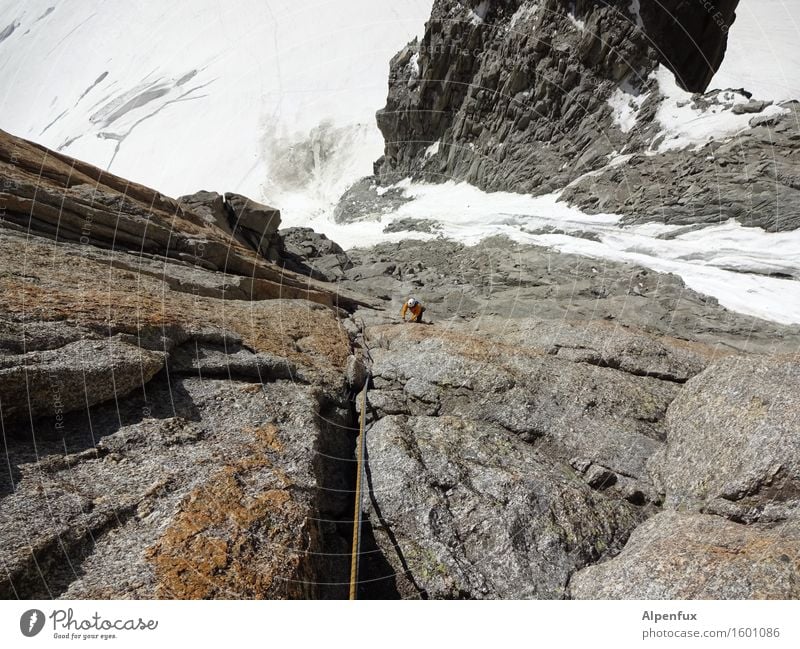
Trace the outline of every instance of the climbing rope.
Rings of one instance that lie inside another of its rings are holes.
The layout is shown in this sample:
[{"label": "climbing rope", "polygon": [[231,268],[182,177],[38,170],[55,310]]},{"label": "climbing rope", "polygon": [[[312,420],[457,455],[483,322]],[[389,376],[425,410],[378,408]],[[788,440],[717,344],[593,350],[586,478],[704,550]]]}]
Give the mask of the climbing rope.
[{"label": "climbing rope", "polygon": [[361,408],[357,457],[357,475],[356,479],[352,545],[351,566],[349,600],[357,600],[357,591],[359,560],[361,540],[362,504],[362,484],[365,436],[366,399],[369,374],[361,394]]},{"label": "climbing rope", "polygon": [[362,490],[364,471],[365,441],[365,431],[367,392],[371,376],[371,363],[372,359],[366,337],[365,326],[362,320],[360,328],[360,339],[362,350],[362,360],[366,369],[364,385],[361,394],[361,401],[358,442],[357,447],[357,473],[355,491],[351,561],[349,600],[356,600],[358,579],[362,521]]}]

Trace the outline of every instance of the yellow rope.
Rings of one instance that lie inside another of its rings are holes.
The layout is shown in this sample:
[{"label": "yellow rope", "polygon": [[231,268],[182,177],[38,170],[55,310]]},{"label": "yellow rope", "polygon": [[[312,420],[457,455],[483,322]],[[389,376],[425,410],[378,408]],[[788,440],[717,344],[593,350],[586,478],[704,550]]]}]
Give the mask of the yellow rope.
[{"label": "yellow rope", "polygon": [[360,550],[361,530],[361,516],[362,480],[365,437],[364,433],[365,423],[367,388],[369,380],[368,374],[362,393],[357,461],[357,475],[355,491],[355,501],[353,527],[349,600],[357,600],[358,567]]}]

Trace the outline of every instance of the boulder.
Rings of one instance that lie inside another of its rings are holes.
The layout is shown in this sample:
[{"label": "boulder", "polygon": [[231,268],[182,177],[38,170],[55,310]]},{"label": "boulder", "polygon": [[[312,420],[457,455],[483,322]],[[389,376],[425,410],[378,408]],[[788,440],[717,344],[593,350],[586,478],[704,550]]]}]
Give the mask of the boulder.
[{"label": "boulder", "polygon": [[218,193],[209,191],[199,191],[193,194],[182,196],[178,200],[182,207],[193,212],[201,217],[208,223],[213,225],[230,234],[233,234],[229,220],[229,214],[226,208],[224,197]]},{"label": "boulder", "polygon": [[225,202],[232,210],[236,226],[265,236],[276,233],[280,225],[280,212],[275,208],[261,204],[244,196],[228,192],[225,195]]},{"label": "boulder", "polygon": [[667,414],[668,435],[665,453],[654,462],[654,471],[660,472],[668,506],[682,510],[712,510],[741,520],[782,519],[800,514],[800,369],[794,357],[747,357],[735,356],[719,361],[688,382],[669,408]]},{"label": "boulder", "polygon": [[342,278],[345,272],[354,266],[342,248],[323,234],[315,232],[312,228],[294,227],[278,231],[283,243],[284,261],[287,266],[298,272],[327,281],[336,281]]},{"label": "boulder", "polygon": [[797,599],[800,595],[800,530],[797,525],[741,525],[716,516],[665,512],[655,516],[636,528],[621,554],[612,560],[583,569],[572,578],[569,589],[571,597],[578,599],[628,599],[645,600],[668,599]]},{"label": "boulder", "polygon": [[344,250],[335,242],[331,240],[324,234],[315,232],[312,228],[304,227],[293,227],[280,230],[280,234],[284,242],[286,248],[297,255],[307,259],[314,259],[331,255],[345,255]]},{"label": "boulder", "polygon": [[228,192],[225,196],[225,203],[229,212],[229,218],[235,234],[263,257],[271,261],[276,261],[280,258],[282,251],[282,243],[278,233],[281,220],[279,210],[259,203],[241,195]]}]

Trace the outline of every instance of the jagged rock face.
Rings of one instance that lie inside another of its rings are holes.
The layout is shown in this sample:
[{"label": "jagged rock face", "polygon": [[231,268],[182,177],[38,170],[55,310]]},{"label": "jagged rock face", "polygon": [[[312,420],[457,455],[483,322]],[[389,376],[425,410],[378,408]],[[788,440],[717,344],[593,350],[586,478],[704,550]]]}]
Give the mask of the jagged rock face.
[{"label": "jagged rock face", "polygon": [[[346,494],[349,459],[338,467],[336,458],[348,458],[348,414],[343,375],[350,344],[332,312],[307,302],[270,300],[262,314],[282,330],[292,329],[287,338],[268,330],[256,312],[239,312],[235,303],[196,298],[202,320],[203,303],[231,317],[230,329],[197,331],[174,324],[132,324],[143,344],[153,340],[168,353],[136,350],[168,364],[154,376],[149,366],[120,363],[125,357],[92,323],[92,303],[71,311],[89,332],[87,343],[108,347],[76,361],[69,351],[76,343],[42,352],[59,360],[36,370],[47,381],[31,398],[10,391],[4,379],[0,394],[4,415],[6,442],[11,476],[4,472],[0,502],[3,576],[0,580],[0,596],[29,598],[70,597],[269,598],[343,596],[342,588],[319,586],[319,582],[344,582],[348,566],[323,559],[326,552],[346,556],[347,546],[333,524],[308,522],[347,518],[348,497],[331,498],[331,494]],[[232,329],[255,316],[257,323],[245,349]],[[131,287],[120,281],[111,294],[115,300],[128,298]],[[28,299],[36,318],[48,318],[47,308]],[[24,358],[3,356],[3,363],[21,368]],[[6,400],[16,394],[22,414]],[[133,312],[147,316],[147,304],[139,304]],[[97,365],[106,381],[92,380]],[[161,315],[181,318],[179,307]],[[163,287],[158,289],[169,301],[175,294]],[[13,324],[23,337],[26,323]],[[19,315],[3,313],[13,323]]]},{"label": "jagged rock face", "polygon": [[[489,8],[480,17],[465,3],[441,0],[435,3],[421,43],[413,42],[392,59],[388,103],[376,116],[387,144],[384,158],[375,170],[386,185],[408,175],[420,175],[433,180],[462,179],[488,189],[516,189],[520,191],[544,191],[565,185],[570,173],[561,163],[569,159],[571,168],[581,168],[618,145],[606,137],[598,113],[604,110],[604,96],[632,70],[654,66],[644,37],[623,7],[621,15],[613,5],[592,7],[585,32],[572,25],[567,14],[569,3],[552,0],[543,3],[521,2],[482,3]],[[595,35],[601,31],[605,44]]]},{"label": "jagged rock face", "polygon": [[[622,0],[611,2],[570,2],[566,0],[485,2],[453,0],[437,0],[421,42],[412,42],[392,59],[388,103],[376,116],[386,141],[385,157],[376,165],[376,172],[386,185],[410,174],[438,181],[455,177],[488,189],[546,192],[565,186],[577,173],[591,170],[611,151],[621,149],[625,138],[619,129],[609,128],[611,121],[607,98],[624,82],[634,94],[644,94],[647,76],[658,62],[668,60],[691,90],[702,90],[720,63],[727,34],[716,23],[713,10],[683,2],[643,3]],[[703,34],[703,51],[685,45],[687,39]],[[736,2],[722,0],[724,20],[731,19]]]},{"label": "jagged rock face", "polygon": [[224,196],[220,195],[219,193],[207,191],[200,191],[193,194],[182,196],[178,199],[180,204],[189,211],[193,212],[202,218],[208,223],[219,228],[228,234],[233,236],[233,230],[229,221],[229,211],[226,209]]},{"label": "jagged rock face", "polygon": [[734,218],[744,225],[772,231],[788,231],[800,228],[800,181],[797,174],[800,143],[798,135],[800,120],[800,102],[784,103],[785,114],[773,116],[757,115],[750,120],[751,128],[743,130],[728,140],[707,142],[701,149],[690,148],[682,151],[669,151],[654,155],[644,152],[636,153],[622,165],[603,169],[564,188],[561,199],[579,207],[587,213],[613,212],[625,215],[624,224],[658,221],[669,224],[715,224]]},{"label": "jagged rock face", "polygon": [[[694,350],[641,334],[638,338],[599,325],[559,336],[543,322],[488,320],[474,328],[450,323],[445,331],[420,325],[387,325],[369,327],[373,383],[369,394],[367,443],[370,481],[369,517],[375,539],[397,576],[396,587],[403,596],[454,597],[565,598],[567,581],[582,566],[602,560],[626,542],[631,529],[659,509],[663,496],[648,471],[648,460],[664,448],[666,412],[681,389],[681,379],[648,377],[655,360],[683,365],[679,373],[696,371],[705,362],[703,345]],[[605,363],[592,350],[605,349]],[[546,344],[551,334],[560,344]]]},{"label": "jagged rock face", "polygon": [[[435,182],[466,181],[484,189],[540,194],[564,190],[560,198],[588,212],[625,214],[625,223],[656,221],[668,224],[720,223],[730,219],[776,232],[799,227],[800,195],[796,172],[798,153],[798,105],[790,101],[765,114],[768,102],[741,103],[743,97],[731,95],[730,102],[715,93],[674,100],[651,73],[661,63],[674,72],[677,83],[692,91],[703,92],[722,59],[737,0],[646,2],[570,2],[566,0],[487,2],[438,0],[421,41],[412,42],[392,59],[387,104],[376,116],[385,140],[385,154],[376,164],[373,185],[356,184],[341,198],[336,219],[347,222],[395,208],[397,200],[374,191],[374,181],[386,186],[408,177]],[[661,146],[672,135],[670,114],[687,102],[696,107],[698,119],[705,115],[753,113],[753,118],[721,137],[709,126],[709,136],[671,147]]]}]

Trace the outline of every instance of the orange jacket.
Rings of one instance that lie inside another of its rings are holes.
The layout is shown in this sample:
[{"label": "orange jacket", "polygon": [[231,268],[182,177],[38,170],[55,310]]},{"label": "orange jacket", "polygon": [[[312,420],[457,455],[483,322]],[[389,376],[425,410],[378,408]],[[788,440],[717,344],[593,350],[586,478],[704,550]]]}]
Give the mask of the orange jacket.
[{"label": "orange jacket", "polygon": [[405,302],[401,310],[401,316],[405,321],[406,314],[409,310],[413,316],[410,319],[411,322],[417,321],[420,317],[423,311],[422,305],[418,301],[413,307],[409,307],[407,302]]}]

